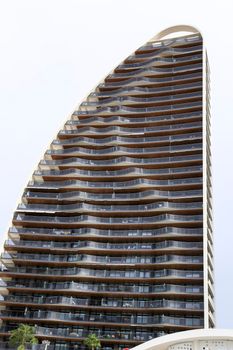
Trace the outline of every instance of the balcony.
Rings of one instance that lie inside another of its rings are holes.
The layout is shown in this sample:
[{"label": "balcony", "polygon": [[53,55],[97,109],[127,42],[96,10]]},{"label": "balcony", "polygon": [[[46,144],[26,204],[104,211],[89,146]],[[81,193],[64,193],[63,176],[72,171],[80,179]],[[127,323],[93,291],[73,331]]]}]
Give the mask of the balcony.
[{"label": "balcony", "polygon": [[165,214],[148,217],[101,217],[88,215],[70,216],[55,216],[35,215],[23,214],[15,213],[13,219],[13,223],[20,226],[24,225],[28,223],[36,225],[43,223],[47,227],[51,226],[56,227],[62,226],[63,227],[69,227],[76,226],[76,227],[84,225],[90,226],[94,225],[95,227],[102,226],[127,226],[132,226],[136,225],[145,226],[154,226],[156,223],[165,225],[168,224],[184,225],[188,223],[190,225],[195,226],[201,225],[203,220],[203,215],[181,215]]},{"label": "balcony", "polygon": [[[115,72],[108,75],[105,79],[105,81],[116,80],[121,80],[126,79],[132,77],[146,76],[149,77],[161,76],[169,74],[176,74],[183,73],[192,72],[199,69],[202,69],[202,65],[199,63],[189,64],[185,64],[184,62],[184,65],[172,67],[148,67],[130,71],[131,70],[125,70],[118,72],[120,71],[115,70]],[[148,56],[149,54],[152,58],[155,54],[153,53],[149,53]],[[139,58],[139,55],[135,56],[134,55],[135,59]],[[146,54],[142,54],[141,57]]]},{"label": "balcony", "polygon": [[135,154],[138,155],[144,155],[142,156],[157,154],[155,153],[163,154],[177,152],[185,152],[202,151],[202,143],[193,143],[191,144],[182,145],[166,146],[161,147],[133,148],[128,148],[121,146],[115,146],[109,147],[102,149],[93,149],[81,147],[74,147],[66,149],[47,150],[46,155],[54,156],[55,155],[63,156],[64,155],[71,155],[71,156],[75,155],[80,157],[83,153],[84,155],[99,156],[107,156],[117,154],[121,154],[127,156],[131,156]]},{"label": "balcony", "polygon": [[194,174],[198,174],[202,172],[202,166],[190,166],[188,167],[169,168],[155,169],[151,169],[132,167],[127,168],[118,170],[100,170],[96,171],[94,170],[90,170],[76,169],[72,168],[64,170],[53,170],[55,169],[47,170],[38,170],[34,171],[34,178],[44,177],[48,178],[49,177],[79,177],[102,178],[104,177],[109,178],[114,177],[112,178],[125,177],[146,177],[159,176],[163,175],[172,177],[183,175]]},{"label": "balcony", "polygon": [[9,235],[13,237],[20,237],[21,235],[38,236],[53,236],[57,239],[61,238],[62,239],[73,237],[83,238],[92,237],[98,240],[98,237],[102,239],[106,237],[110,241],[115,239],[135,241],[142,237],[144,242],[152,239],[154,240],[157,236],[160,240],[161,237],[181,237],[192,238],[198,237],[199,240],[203,233],[203,228],[185,228],[185,229],[174,227],[165,227],[156,229],[144,230],[137,229],[125,230],[104,230],[92,228],[70,229],[65,229],[33,228],[29,228],[11,227],[9,230]]},{"label": "balcony", "polygon": [[119,70],[126,69],[139,69],[143,67],[152,66],[155,64],[163,64],[164,67],[167,63],[170,66],[172,63],[175,67],[178,64],[192,62],[190,63],[200,62],[202,59],[202,54],[194,54],[196,55],[192,55],[183,57],[154,57],[142,62],[130,63],[125,63],[118,65],[117,69]]},{"label": "balcony", "polygon": [[59,296],[46,296],[42,295],[38,297],[29,295],[25,296],[15,295],[6,295],[3,302],[0,303],[4,305],[12,304],[18,306],[15,304],[25,305],[38,305],[51,308],[54,306],[59,305],[63,308],[70,307],[74,309],[77,308],[86,308],[98,310],[103,310],[108,308],[121,311],[122,309],[129,308],[131,309],[130,312],[135,312],[141,309],[146,310],[146,312],[150,312],[155,309],[159,312],[161,309],[164,313],[164,309],[173,309],[193,312],[202,312],[204,308],[204,303],[200,301],[191,301],[193,302],[185,301],[174,300],[160,299],[162,300],[156,299],[157,300],[149,299],[145,300],[145,298],[140,299],[136,299],[128,298],[129,299],[115,298],[84,298],[69,297]]},{"label": "balcony", "polygon": [[191,164],[200,163],[202,160],[202,154],[194,154],[196,155],[176,156],[172,157],[152,158],[137,158],[127,157],[123,156],[115,158],[102,160],[93,159],[77,158],[73,158],[75,157],[59,160],[42,160],[39,165],[49,166],[47,167],[54,166],[68,166],[89,167],[93,168],[104,167],[108,168],[118,166],[116,167],[135,166],[149,166],[154,165],[152,166],[158,167],[171,164],[171,168],[175,165],[182,165],[185,163]]},{"label": "balcony", "polygon": [[190,242],[174,241],[170,240],[157,243],[132,243],[124,244],[104,243],[85,241],[70,242],[38,241],[29,241],[17,240],[19,241],[5,240],[5,248],[10,248],[14,249],[22,247],[35,248],[37,247],[41,249],[45,248],[54,249],[58,249],[71,251],[75,252],[75,250],[84,248],[88,248],[110,250],[157,250],[169,248],[184,248],[185,250],[190,249],[194,250],[203,248],[203,242]]},{"label": "balcony", "polygon": [[[173,94],[174,92],[178,93],[183,92],[193,91],[194,89],[201,88],[202,86],[202,82],[198,81],[196,82],[188,83],[184,83],[181,85],[163,86],[146,88],[147,87],[136,87],[124,86],[123,88],[115,90],[109,91],[97,91],[91,92],[87,99],[89,101],[90,99],[103,98],[115,96],[136,95],[148,95],[148,96],[156,94]],[[200,61],[200,59],[196,59],[195,58],[194,63]]]},{"label": "balcony", "polygon": [[0,316],[3,320],[7,318],[13,320],[15,318],[28,319],[32,318],[36,322],[41,321],[43,322],[51,320],[59,322],[60,321],[64,321],[66,324],[70,322],[73,324],[77,323],[80,324],[98,323],[103,324],[118,324],[137,325],[142,327],[145,326],[148,328],[155,327],[159,325],[199,327],[203,326],[203,319],[196,317],[174,317],[162,315],[131,315],[127,314],[120,316],[116,314],[109,314],[105,313],[101,314],[89,313],[91,314],[77,313],[74,314],[70,313],[66,313],[51,311],[30,311],[26,312],[26,316],[24,311],[18,311],[10,310],[12,311],[3,310],[0,312]]},{"label": "balcony", "polygon": [[144,137],[139,137],[136,135],[133,137],[129,137],[113,136],[95,139],[96,138],[81,137],[77,137],[65,139],[57,139],[53,141],[53,147],[64,146],[64,147],[72,145],[77,145],[86,144],[97,147],[101,146],[110,145],[129,145],[131,146],[135,144],[151,145],[155,143],[173,143],[185,141],[189,142],[190,141],[200,140],[202,137],[202,133],[196,132],[197,133],[178,134],[178,135],[151,137],[150,136]]},{"label": "balcony", "polygon": [[48,254],[18,253],[16,254],[2,253],[1,258],[4,264],[8,265],[8,261],[28,261],[47,262],[48,266],[52,263],[56,262],[57,264],[60,262],[62,266],[68,264],[73,265],[78,262],[83,265],[94,264],[99,264],[120,265],[132,265],[132,267],[135,265],[160,264],[165,266],[173,264],[173,268],[176,265],[182,265],[186,264],[195,265],[202,265],[203,261],[203,257],[198,255],[196,256],[168,255],[164,254],[159,256],[133,256],[129,255],[123,256],[99,256],[83,254],[64,255]]},{"label": "balcony", "polygon": [[48,213],[54,214],[55,212],[62,213],[68,212],[75,213],[97,213],[97,215],[100,211],[103,215],[109,213],[109,214],[114,213],[122,214],[126,212],[131,213],[139,213],[146,216],[148,212],[180,212],[194,212],[201,211],[203,207],[203,203],[201,202],[182,203],[164,202],[157,202],[153,203],[140,205],[94,205],[85,203],[75,204],[58,205],[36,204],[19,204],[17,208],[17,212]]},{"label": "balcony", "polygon": [[[126,115],[146,115],[144,114],[160,115],[168,112],[169,114],[173,111],[177,113],[177,111],[188,110],[200,110],[199,117],[201,116],[202,100],[198,98],[197,101],[191,102],[170,104],[158,106],[147,107],[141,108],[137,106],[132,107],[132,106],[128,107],[123,105],[100,107],[94,110],[78,110],[73,113],[74,116],[101,115],[106,116],[110,115],[111,117],[116,115],[121,117],[116,119],[124,123],[124,119],[120,116]],[[176,114],[175,118],[172,114],[172,116],[159,117],[158,121],[169,120],[173,121],[177,119],[178,121],[186,118],[184,114]],[[65,124],[67,125],[79,125],[79,123],[72,119]],[[199,116],[188,112],[187,119]],[[157,122],[155,118],[149,122]],[[143,122],[148,125],[147,119]],[[130,117],[130,121],[133,125],[133,119],[132,121]],[[172,99],[170,102],[174,102]]]},{"label": "balcony", "polygon": [[59,135],[83,135],[81,134],[88,135],[101,135],[99,136],[108,135],[117,135],[119,136],[124,135],[131,136],[148,134],[148,136],[151,134],[162,134],[167,133],[174,134],[180,131],[193,130],[197,129],[199,132],[202,128],[202,124],[199,120],[198,122],[190,122],[179,124],[175,124],[160,126],[136,127],[112,126],[108,126],[99,128],[95,127],[87,126],[77,129],[77,126],[74,130],[74,125],[72,130],[67,128],[59,132]]}]

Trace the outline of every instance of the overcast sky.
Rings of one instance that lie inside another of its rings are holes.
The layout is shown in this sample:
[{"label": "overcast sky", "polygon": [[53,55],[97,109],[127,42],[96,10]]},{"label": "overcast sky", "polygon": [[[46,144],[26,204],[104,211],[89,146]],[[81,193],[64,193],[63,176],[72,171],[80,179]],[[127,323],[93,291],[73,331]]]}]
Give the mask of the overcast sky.
[{"label": "overcast sky", "polygon": [[233,170],[233,107],[233,68],[233,34],[232,29],[233,1],[197,0],[190,1],[176,0],[74,0],[27,0],[0,0],[0,117],[1,123],[0,146],[0,180],[1,190],[0,213],[0,232],[2,245],[15,208],[20,199],[23,189],[46,149],[75,107],[101,79],[127,56],[161,30],[172,25],[187,24],[198,27],[202,32],[207,46],[211,70],[213,179],[214,191],[215,280],[217,326],[223,328],[233,328],[233,194],[232,174]]}]

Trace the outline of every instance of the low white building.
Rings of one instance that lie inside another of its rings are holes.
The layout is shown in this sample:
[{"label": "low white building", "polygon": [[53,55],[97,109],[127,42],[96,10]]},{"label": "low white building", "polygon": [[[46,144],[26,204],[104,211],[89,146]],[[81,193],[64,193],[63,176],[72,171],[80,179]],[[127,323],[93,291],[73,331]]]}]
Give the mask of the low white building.
[{"label": "low white building", "polygon": [[233,330],[213,329],[201,329],[197,330],[194,330],[174,333],[169,335],[164,336],[153,339],[138,346],[133,348],[133,350],[233,350]]}]

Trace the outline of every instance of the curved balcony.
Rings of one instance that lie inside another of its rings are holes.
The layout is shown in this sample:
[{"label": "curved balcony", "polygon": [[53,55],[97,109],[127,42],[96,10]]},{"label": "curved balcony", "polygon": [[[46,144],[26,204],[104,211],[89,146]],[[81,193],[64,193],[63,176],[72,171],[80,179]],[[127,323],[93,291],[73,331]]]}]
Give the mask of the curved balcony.
[{"label": "curved balcony", "polygon": [[[105,80],[114,79],[119,79],[132,77],[137,76],[147,76],[147,77],[152,75],[154,76],[158,75],[160,76],[164,74],[174,74],[184,72],[188,72],[193,71],[198,69],[202,69],[202,65],[199,63],[193,64],[186,64],[179,66],[171,67],[167,67],[165,68],[160,66],[156,67],[151,67],[143,68],[131,71],[127,70],[126,72],[120,72],[116,70],[115,72],[108,75],[105,79]],[[150,53],[151,57],[154,56],[152,53]],[[135,58],[139,57],[139,55],[138,54]]]},{"label": "curved balcony", "polygon": [[141,51],[154,50],[158,49],[167,48],[167,47],[175,44],[176,45],[182,44],[183,45],[192,45],[195,43],[202,43],[202,39],[200,35],[198,34],[193,34],[188,36],[182,37],[177,37],[170,39],[164,39],[161,41],[154,41],[152,42],[150,41],[145,44],[136,50],[136,53]]},{"label": "curved balcony", "polygon": [[135,77],[125,80],[110,82],[99,83],[98,88],[109,88],[124,87],[125,85],[129,86],[134,85],[141,86],[139,85],[149,86],[155,84],[170,83],[174,84],[177,82],[181,82],[194,79],[201,79],[202,77],[202,71],[195,73],[190,73],[177,75],[173,75],[170,77],[166,77],[148,78],[144,76],[140,77]]},{"label": "curved balcony", "polygon": [[78,308],[103,309],[113,308],[120,311],[126,308],[131,308],[130,312],[134,312],[135,309],[148,309],[145,311],[149,312],[155,309],[159,311],[159,309],[172,309],[185,310],[194,312],[196,311],[198,312],[203,311],[204,303],[200,301],[184,301],[165,299],[157,300],[149,299],[139,299],[105,298],[94,298],[96,299],[88,298],[65,297],[63,296],[46,296],[42,295],[39,297],[32,295],[23,296],[17,295],[6,295],[4,298],[4,304],[22,304],[20,305],[29,304],[38,305],[46,307],[48,305],[51,309],[53,306],[60,305],[66,307]]},{"label": "curved balcony", "polygon": [[[123,63],[127,64],[132,61],[134,62],[137,61],[141,61],[145,62],[147,58],[148,59],[159,56],[163,57],[168,58],[171,56],[179,57],[179,54],[193,54],[201,52],[203,47],[201,43],[200,45],[186,46],[185,48],[176,46],[171,47],[170,45],[166,47],[160,48],[162,49],[154,48],[148,52],[142,53],[136,52],[132,55],[127,57],[127,59]],[[167,69],[165,68],[160,68],[163,69]]]},{"label": "curved balcony", "polygon": [[153,147],[141,148],[143,147],[128,148],[121,146],[114,146],[103,149],[94,149],[79,147],[65,149],[55,150],[51,149],[46,151],[46,155],[76,155],[80,156],[82,154],[95,156],[106,155],[120,154],[129,155],[136,154],[136,155],[140,154],[144,155],[157,153],[161,154],[165,153],[178,152],[183,152],[181,151],[187,152],[199,150],[202,150],[202,143],[192,143],[184,145],[178,145],[158,147]]},{"label": "curved balcony", "polygon": [[[171,114],[160,116],[136,117],[130,117],[115,115],[101,117],[101,116],[94,116],[87,117],[80,119],[72,119],[67,121],[65,125],[74,125],[78,127],[82,127],[84,125],[90,124],[93,126],[103,126],[100,124],[114,125],[118,125],[123,126],[129,123],[134,124],[140,124],[140,126],[146,126],[149,124],[156,124],[161,125],[161,122],[164,122],[166,125],[169,121],[172,124],[185,121],[186,122],[190,120],[201,118],[201,111],[194,111],[187,113]],[[164,107],[166,108],[170,111],[170,107]],[[201,103],[198,101],[197,105]],[[178,107],[180,105],[177,105],[177,109]],[[74,111],[74,115],[76,115]],[[97,110],[98,112],[98,107]]]},{"label": "curved balcony", "polygon": [[105,225],[109,226],[119,225],[117,226],[138,225],[153,225],[157,223],[162,224],[174,223],[179,224],[201,224],[203,220],[203,215],[181,215],[165,214],[153,216],[143,217],[101,217],[88,215],[70,216],[55,216],[35,215],[23,214],[15,213],[13,219],[13,223],[20,226],[20,223],[34,223],[53,224],[53,227],[62,225],[66,226],[67,225],[76,226],[80,224],[85,225],[106,226]]},{"label": "curved balcony", "polygon": [[[50,263],[57,262],[66,263],[74,263],[79,262],[83,263],[104,264],[119,265],[126,264],[124,265],[131,264],[129,265],[136,264],[144,265],[153,264],[184,264],[201,265],[203,261],[202,256],[193,256],[171,255],[166,255],[166,250],[165,255],[145,256],[133,256],[129,255],[123,256],[107,256],[91,255],[83,254],[65,255],[47,254],[19,253],[15,254],[3,253],[2,252],[1,259],[6,265],[8,260],[9,262],[17,260],[38,261]],[[159,249],[158,253],[162,253]]]},{"label": "curved balcony", "polygon": [[58,166],[77,165],[82,166],[101,166],[101,167],[105,166],[107,167],[116,165],[117,166],[125,166],[136,165],[140,166],[147,165],[153,165],[168,164],[173,163],[175,164],[188,162],[188,163],[196,161],[202,161],[202,154],[179,156],[168,157],[148,158],[136,158],[121,156],[116,158],[100,160],[96,159],[89,159],[73,157],[65,159],[51,160],[42,160],[39,165],[45,165],[49,166],[53,165]]},{"label": "curved balcony", "polygon": [[139,229],[135,230],[131,229],[131,230],[125,229],[127,230],[104,230],[92,228],[70,229],[63,229],[35,228],[29,228],[11,227],[9,230],[9,234],[14,236],[20,236],[26,234],[30,235],[45,236],[54,236],[58,238],[69,237],[67,238],[79,236],[79,238],[94,237],[95,239],[107,237],[108,240],[120,238],[120,240],[124,239],[124,238],[132,240],[142,237],[145,241],[145,239],[149,239],[155,237],[169,237],[167,236],[175,237],[179,236],[184,237],[202,237],[203,232],[203,228],[189,228],[165,227],[156,229],[144,230]]},{"label": "curved balcony", "polygon": [[17,282],[13,281],[7,281],[5,284],[6,288],[11,289],[13,288],[18,289],[34,289],[43,290],[43,294],[50,290],[62,291],[79,292],[85,292],[93,294],[101,294],[105,293],[113,295],[118,295],[130,293],[135,294],[142,294],[146,293],[148,298],[154,294],[162,294],[160,295],[175,294],[185,297],[190,297],[190,295],[198,297],[202,295],[203,291],[203,287],[198,285],[188,285],[188,286],[168,284],[156,285],[147,285],[139,284],[141,285],[134,284],[130,285],[129,283],[125,284],[110,284],[102,283],[99,285],[92,283],[61,282],[56,282],[37,280],[32,281],[24,280],[18,280]]},{"label": "curved balcony", "polygon": [[91,189],[109,189],[113,190],[128,189],[136,189],[137,187],[145,189],[150,189],[162,187],[166,188],[177,189],[188,186],[191,188],[196,187],[200,187],[203,181],[202,177],[196,177],[194,178],[183,178],[179,179],[159,180],[153,180],[141,178],[127,181],[123,181],[115,182],[111,181],[105,182],[99,182],[76,180],[67,180],[56,182],[58,181],[45,181],[47,182],[31,181],[29,182],[27,188],[39,188],[43,189],[64,188],[73,188],[87,191]]},{"label": "curved balcony", "polygon": [[151,271],[151,270],[144,271],[144,270],[137,271],[133,270],[99,270],[79,268],[75,267],[69,268],[33,267],[28,267],[23,266],[19,267],[8,267],[6,271],[0,272],[1,278],[12,277],[22,278],[26,275],[32,277],[41,279],[41,275],[45,279],[53,279],[55,275],[57,281],[73,279],[73,281],[80,280],[92,280],[98,279],[99,282],[103,281],[104,282],[116,280],[126,282],[161,282],[161,280],[165,282],[171,282],[171,280],[181,282],[181,280],[186,283],[190,283],[190,281],[202,281],[203,275],[202,271],[185,270],[167,269]]},{"label": "curved balcony", "polygon": [[131,128],[133,127],[110,126],[106,127],[98,128],[88,126],[77,129],[65,129],[60,131],[58,135],[73,135],[77,134],[78,135],[82,134],[91,135],[101,135],[99,136],[108,135],[122,135],[126,134],[130,136],[134,135],[149,134],[157,134],[165,132],[171,132],[169,133],[175,132],[181,130],[189,130],[189,129],[193,130],[202,128],[202,122],[194,122],[190,123],[188,122],[181,124],[174,124],[162,126],[156,126],[140,128],[141,127],[137,127]]},{"label": "curved balcony", "polygon": [[154,57],[147,60],[143,62],[129,63],[124,63],[117,66],[117,69],[134,69],[148,66],[152,66],[155,64],[162,64],[164,65],[169,64],[167,65],[173,64],[175,65],[179,63],[183,63],[194,62],[202,60],[202,54],[194,54],[196,55],[192,55],[183,57],[164,57],[162,58],[158,57]]},{"label": "curved balcony", "polygon": [[150,169],[133,167],[116,170],[97,170],[99,171],[92,170],[88,170],[76,169],[72,168],[65,170],[53,170],[55,169],[47,170],[37,170],[32,174],[36,177],[38,176],[46,177],[50,177],[48,176],[55,177],[57,176],[62,177],[71,177],[75,176],[80,177],[91,177],[89,178],[98,177],[102,178],[105,177],[117,177],[138,176],[142,177],[147,176],[145,177],[160,175],[158,176],[165,175],[173,175],[171,176],[182,174],[198,173],[202,172],[202,166],[191,166],[187,167],[170,168],[154,169]]},{"label": "curved balcony", "polygon": [[198,81],[196,82],[188,83],[184,83],[181,85],[164,86],[154,87],[150,87],[149,89],[146,87],[124,86],[123,88],[115,90],[109,91],[97,91],[91,92],[87,99],[107,97],[122,95],[146,95],[150,96],[152,94],[168,93],[172,94],[175,92],[185,92],[198,88],[202,88],[202,83]]},{"label": "curved balcony", "polygon": [[106,201],[116,202],[133,201],[138,201],[148,199],[156,199],[154,198],[162,199],[166,199],[173,198],[171,199],[186,198],[198,198],[202,197],[202,190],[196,190],[174,191],[165,191],[147,190],[138,192],[122,193],[93,193],[78,191],[72,191],[60,193],[46,192],[37,192],[27,191],[23,194],[25,198],[36,199],[42,199],[65,200],[75,200],[79,201],[81,200],[85,202],[90,200],[99,202]]},{"label": "curved balcony", "polygon": [[[131,343],[138,344],[142,341],[153,339],[154,337],[161,336],[167,333],[163,331],[151,331],[151,328],[147,333],[139,327],[133,329],[124,327],[124,329],[113,330],[107,327],[104,327],[104,330],[98,326],[98,328],[85,326],[85,330],[80,327],[74,327],[70,326],[68,330],[67,327],[59,327],[59,324],[55,328],[50,325],[45,327],[36,325],[35,330],[37,337],[44,337],[52,340],[67,339],[71,341],[84,340],[90,333],[94,332],[103,343],[115,343],[118,341],[123,344],[127,343]],[[16,327],[9,325],[7,326],[2,326],[0,329],[0,333],[4,333],[5,336],[8,332]],[[69,350],[69,344],[67,345],[62,344],[64,350]],[[47,348],[47,350],[54,350],[53,345]],[[35,350],[42,350],[37,344]],[[80,344],[79,346],[80,349],[84,350]],[[43,349],[44,350],[44,344]]]},{"label": "curved balcony", "polygon": [[83,203],[78,204],[64,205],[28,204],[19,204],[17,208],[17,212],[25,212],[29,211],[34,212],[49,212],[53,213],[56,212],[79,212],[77,213],[86,212],[104,212],[111,213],[140,212],[167,211],[182,211],[202,210],[203,206],[202,202],[184,203],[162,202],[157,202],[155,203],[139,205],[95,205]]},{"label": "curved balcony", "polygon": [[[101,107],[94,110],[89,111],[85,110],[79,110],[74,112],[73,115],[77,116],[96,115],[100,114],[103,115],[112,115],[110,116],[117,114],[123,115],[128,114],[126,115],[142,114],[144,115],[148,113],[155,113],[168,112],[180,110],[195,109],[199,108],[201,110],[202,105],[202,101],[200,100],[201,101],[182,103],[170,104],[165,106],[149,107],[142,108],[138,107],[128,107],[123,105],[117,106],[119,105],[113,106]],[[68,125],[75,125],[80,123],[75,123],[75,120],[70,120],[65,124]],[[182,120],[182,116],[180,119]],[[178,116],[177,119],[179,119]]]},{"label": "curved balcony", "polygon": [[124,243],[120,244],[108,243],[93,242],[89,241],[65,242],[40,241],[6,240],[4,245],[6,249],[9,248],[16,249],[22,247],[32,248],[49,249],[53,249],[55,250],[60,249],[66,253],[66,249],[72,256],[77,250],[84,248],[88,248],[108,250],[118,250],[122,251],[127,250],[151,250],[157,250],[169,248],[180,248],[185,250],[190,249],[194,251],[197,249],[203,249],[203,242],[190,242],[174,241],[170,240],[157,243]]},{"label": "curved balcony", "polygon": [[143,46],[136,50],[136,52],[132,55],[127,57],[125,61],[133,60],[136,58],[148,58],[155,55],[160,55],[164,53],[170,55],[170,54],[179,53],[185,53],[194,52],[200,50],[202,50],[202,44],[201,40],[197,41],[189,41],[189,42],[184,39],[183,44],[184,42],[186,43],[185,47],[180,47],[179,42],[176,41],[176,39],[171,39],[169,43],[166,44],[165,41],[161,42],[157,42],[152,44],[147,44]]},{"label": "curved balcony", "polygon": [[187,142],[198,139],[202,139],[202,133],[195,132],[197,133],[179,134],[178,135],[151,137],[150,136],[144,137],[138,137],[136,134],[136,137],[113,136],[95,139],[96,138],[81,137],[77,137],[65,139],[58,139],[53,141],[53,147],[62,146],[78,145],[87,144],[93,146],[93,145],[97,147],[99,146],[124,144],[125,145],[146,144],[151,145],[154,143],[162,143],[160,142],[172,143],[182,141],[187,141]]},{"label": "curved balcony", "polygon": [[203,318],[199,317],[175,317],[163,315],[130,315],[126,313],[121,316],[114,314],[106,313],[100,314],[92,313],[88,314],[78,313],[73,314],[69,312],[69,313],[50,311],[44,311],[40,310],[36,311],[27,311],[25,316],[24,311],[16,311],[12,310],[10,311],[2,310],[0,313],[0,317],[3,319],[10,317],[12,319],[17,318],[34,319],[37,323],[37,320],[43,322],[50,320],[69,322],[83,324],[95,322],[94,323],[110,324],[109,323],[119,324],[138,325],[142,327],[145,326],[149,328],[151,327],[155,327],[158,325],[171,325],[182,326],[199,327],[203,326]]}]

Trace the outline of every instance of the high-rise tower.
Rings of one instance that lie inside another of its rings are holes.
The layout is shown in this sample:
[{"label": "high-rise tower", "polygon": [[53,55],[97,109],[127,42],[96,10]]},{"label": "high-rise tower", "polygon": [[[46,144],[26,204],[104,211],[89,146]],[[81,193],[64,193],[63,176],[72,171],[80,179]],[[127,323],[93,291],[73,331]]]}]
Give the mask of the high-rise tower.
[{"label": "high-rise tower", "polygon": [[74,112],[45,154],[24,191],[21,202],[13,216],[13,225],[9,230],[9,238],[5,243],[5,251],[2,255],[3,270],[1,274],[3,281],[1,289],[3,295],[1,316],[3,324],[0,334],[3,340],[8,338],[7,332],[21,323],[35,324],[38,340],[48,339],[51,343],[50,349],[75,349],[89,332],[97,334],[104,349],[118,349],[135,346],[149,339],[177,331],[214,326],[211,208],[211,167],[208,63],[201,35],[194,27],[178,26],[163,31],[128,57],[108,75]]}]

